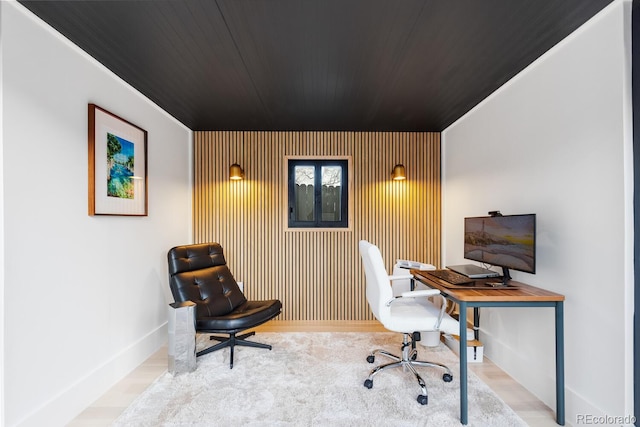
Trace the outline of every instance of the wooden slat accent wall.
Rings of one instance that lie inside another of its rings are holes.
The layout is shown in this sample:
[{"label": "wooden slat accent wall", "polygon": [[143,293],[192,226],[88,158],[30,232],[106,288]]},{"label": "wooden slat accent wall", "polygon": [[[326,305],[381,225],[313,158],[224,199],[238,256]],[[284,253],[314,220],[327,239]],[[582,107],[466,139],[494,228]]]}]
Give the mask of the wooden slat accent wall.
[{"label": "wooden slat accent wall", "polygon": [[[373,320],[366,301],[364,276],[357,244],[363,238],[379,246],[390,274],[397,258],[417,260],[439,266],[441,257],[440,133],[352,132],[267,132],[215,131],[194,133],[194,243],[217,241],[223,246],[228,263],[236,279],[244,282],[248,299],[280,298],[284,306],[281,320]],[[352,161],[351,178],[352,229],[348,231],[286,231],[287,189],[285,156],[350,156]],[[391,170],[396,163],[405,164],[408,180],[397,182],[390,179]],[[229,181],[229,165],[239,163],[246,173],[243,181]]]}]

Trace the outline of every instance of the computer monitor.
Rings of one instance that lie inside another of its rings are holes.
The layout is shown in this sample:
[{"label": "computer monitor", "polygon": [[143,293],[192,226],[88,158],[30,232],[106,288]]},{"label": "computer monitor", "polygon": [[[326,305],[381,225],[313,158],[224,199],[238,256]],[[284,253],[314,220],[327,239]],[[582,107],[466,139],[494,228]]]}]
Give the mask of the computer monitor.
[{"label": "computer monitor", "polygon": [[464,258],[495,266],[502,267],[504,284],[511,279],[509,269],[535,274],[536,266],[536,214],[508,215],[497,214],[493,216],[479,217],[469,217],[464,219]]}]

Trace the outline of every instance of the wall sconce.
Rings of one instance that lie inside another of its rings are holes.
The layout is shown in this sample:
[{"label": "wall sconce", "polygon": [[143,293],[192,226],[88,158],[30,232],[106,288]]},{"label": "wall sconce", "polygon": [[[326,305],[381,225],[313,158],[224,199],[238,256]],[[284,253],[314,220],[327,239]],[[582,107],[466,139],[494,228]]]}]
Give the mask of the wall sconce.
[{"label": "wall sconce", "polygon": [[404,165],[400,164],[397,164],[393,169],[391,175],[392,179],[395,180],[405,180],[406,178],[406,173]]},{"label": "wall sconce", "polygon": [[236,163],[235,163],[230,166],[230,179],[233,180],[242,180],[244,177],[244,172],[240,166]]}]

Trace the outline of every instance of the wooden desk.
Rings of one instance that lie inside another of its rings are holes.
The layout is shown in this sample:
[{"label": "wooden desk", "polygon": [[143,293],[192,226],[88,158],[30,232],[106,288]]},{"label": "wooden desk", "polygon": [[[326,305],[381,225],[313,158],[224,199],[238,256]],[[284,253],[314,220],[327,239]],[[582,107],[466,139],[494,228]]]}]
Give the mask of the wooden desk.
[{"label": "wooden desk", "polygon": [[[431,288],[438,289],[448,299],[459,305],[460,341],[460,419],[462,424],[468,424],[468,401],[467,334],[467,308],[474,308],[474,331],[479,325],[478,307],[553,307],[555,311],[556,373],[556,420],[559,425],[565,425],[564,367],[564,333],[563,310],[564,296],[556,293],[511,280],[510,283],[517,287],[513,289],[502,288],[484,289],[458,289],[447,287],[445,282],[420,270],[409,270],[416,280]],[[497,281],[493,279],[484,279],[484,281]]]}]

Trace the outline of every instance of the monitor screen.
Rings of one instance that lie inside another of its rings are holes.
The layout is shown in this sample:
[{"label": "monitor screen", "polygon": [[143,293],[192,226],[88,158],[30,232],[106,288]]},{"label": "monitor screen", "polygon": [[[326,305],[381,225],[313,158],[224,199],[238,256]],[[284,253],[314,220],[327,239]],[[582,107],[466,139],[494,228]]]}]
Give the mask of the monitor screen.
[{"label": "monitor screen", "polygon": [[509,269],[531,273],[535,273],[536,265],[536,214],[515,215],[478,217],[464,218],[464,258],[496,266],[502,267],[505,278],[509,276]]}]

